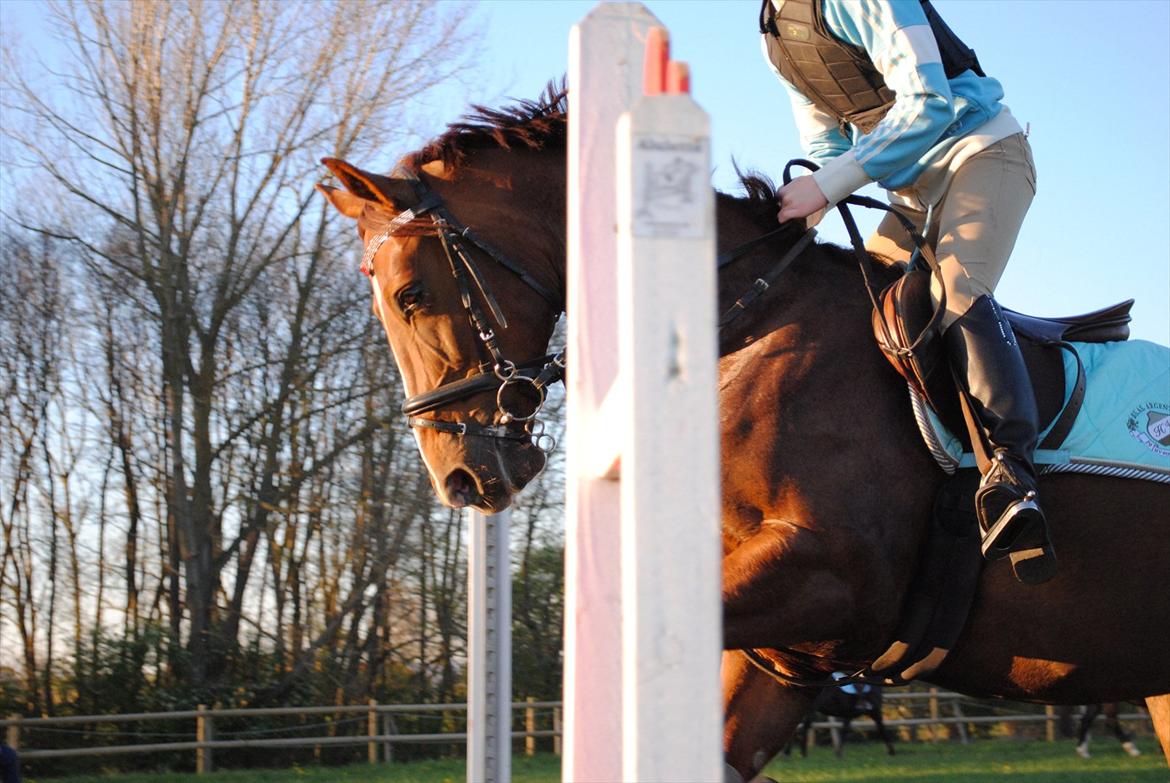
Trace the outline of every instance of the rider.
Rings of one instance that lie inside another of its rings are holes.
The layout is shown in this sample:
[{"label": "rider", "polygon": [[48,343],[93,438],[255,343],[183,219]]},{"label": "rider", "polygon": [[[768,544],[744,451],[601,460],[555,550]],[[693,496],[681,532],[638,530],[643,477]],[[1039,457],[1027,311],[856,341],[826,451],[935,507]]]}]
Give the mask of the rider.
[{"label": "rider", "polygon": [[[788,90],[805,152],[821,169],[794,179],[779,190],[779,221],[808,218],[815,223],[822,211],[875,180],[889,191],[891,204],[923,230],[941,265],[946,308],[941,321],[949,360],[981,442],[983,476],[976,499],[985,556],[991,559],[1010,555],[1017,579],[1027,583],[1045,582],[1055,574],[1056,560],[1035,493],[1037,480],[1033,460],[1038,428],[1036,402],[1019,347],[993,295],[1035,192],[1036,173],[1026,133],[1001,100],[1001,83],[985,75],[974,53],[947,28],[927,0],[763,0],[760,22],[764,55]],[[866,247],[897,262],[909,259],[913,246],[893,215],[887,215]],[[937,305],[941,298],[937,278],[931,291]]]}]

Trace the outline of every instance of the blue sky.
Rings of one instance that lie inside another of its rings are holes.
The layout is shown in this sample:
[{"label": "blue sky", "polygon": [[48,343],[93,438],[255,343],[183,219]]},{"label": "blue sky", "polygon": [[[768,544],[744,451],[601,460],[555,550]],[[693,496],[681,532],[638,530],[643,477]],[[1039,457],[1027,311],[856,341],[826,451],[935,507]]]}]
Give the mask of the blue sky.
[{"label": "blue sky", "polygon": [[[998,293],[1004,305],[1036,315],[1068,315],[1135,297],[1133,336],[1170,344],[1170,2],[1163,0],[1093,2],[1058,0],[935,0],[934,4],[953,29],[976,50],[986,71],[1004,82],[1007,103],[1021,122],[1029,122],[1040,187]],[[761,57],[756,23],[758,0],[651,0],[645,4],[671,31],[673,58],[690,62],[694,95],[712,117],[715,185],[728,191],[734,187],[731,159],[778,177],[785,160],[802,155],[785,94]],[[471,42],[483,51],[470,85],[471,100],[493,104],[505,96],[534,97],[547,80],[565,72],[568,30],[596,4],[585,0],[485,0],[465,22],[477,28]],[[821,233],[833,241],[847,241],[836,217],[827,217]],[[454,118],[463,97],[435,107],[435,115]]]},{"label": "blue sky", "polygon": [[[1135,297],[1133,336],[1170,344],[1170,34],[1170,0],[935,0],[936,9],[978,54],[986,71],[1004,82],[1007,103],[1019,120],[1030,125],[1040,187],[998,293],[1004,305],[1036,315],[1067,315]],[[734,190],[731,159],[779,178],[784,162],[801,154],[786,96],[760,55],[757,29],[758,0],[650,0],[645,4],[671,30],[674,58],[690,62],[694,95],[713,118],[714,183],[723,190]],[[456,13],[478,57],[462,83],[431,96],[412,119],[428,137],[459,116],[470,102],[498,104],[508,96],[534,98],[548,81],[566,72],[568,30],[596,4],[591,0],[442,0],[464,6]],[[32,0],[0,0],[0,23],[17,25],[29,40],[41,11]],[[822,222],[822,235],[834,241],[847,241],[835,216]],[[356,163],[387,168],[407,149],[387,149],[384,159]],[[876,216],[863,216],[863,229],[876,223]]]}]

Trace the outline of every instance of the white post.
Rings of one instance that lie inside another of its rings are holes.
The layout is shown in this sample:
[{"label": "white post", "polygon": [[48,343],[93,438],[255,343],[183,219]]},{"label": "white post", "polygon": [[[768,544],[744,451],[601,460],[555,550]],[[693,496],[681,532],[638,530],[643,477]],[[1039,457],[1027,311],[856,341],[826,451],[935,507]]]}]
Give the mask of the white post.
[{"label": "white post", "polygon": [[[710,185],[709,124],[705,114],[685,94],[641,98],[645,40],[656,20],[640,5],[601,5],[575,28],[570,43],[569,255],[568,259],[569,359],[566,560],[565,721],[564,781],[722,781],[722,715],[719,681],[721,634],[714,195]],[[617,123],[623,102],[633,109]]]},{"label": "white post", "polygon": [[511,598],[509,536],[510,512],[489,516],[473,511],[467,514],[470,531],[468,575],[468,714],[467,783],[506,783],[510,780],[511,750]]},{"label": "white post", "polygon": [[618,272],[620,368],[616,390],[623,409],[617,421],[624,436],[621,455],[623,686],[623,780],[634,781],[723,781],[721,695],[719,674],[722,645],[720,590],[721,564],[717,370],[714,192],[710,183],[709,119],[688,94],[645,97],[618,121]]},{"label": "white post", "polygon": [[599,477],[591,468],[598,445],[618,446],[617,423],[602,416],[599,409],[617,374],[617,300],[612,288],[616,273],[614,130],[618,117],[640,96],[643,49],[647,31],[659,21],[639,3],[601,4],[572,29],[569,42],[568,260],[567,341],[570,366],[566,382],[566,555],[564,673],[563,774],[564,781],[621,781],[621,610],[618,484]]}]

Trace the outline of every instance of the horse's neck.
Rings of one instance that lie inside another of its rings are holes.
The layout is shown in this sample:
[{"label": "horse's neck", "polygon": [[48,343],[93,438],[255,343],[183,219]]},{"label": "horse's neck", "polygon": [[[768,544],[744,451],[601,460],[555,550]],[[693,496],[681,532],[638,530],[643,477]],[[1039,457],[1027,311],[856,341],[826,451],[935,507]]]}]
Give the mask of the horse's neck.
[{"label": "horse's neck", "polygon": [[[720,337],[723,352],[733,351],[785,327],[800,331],[803,351],[831,351],[839,355],[850,355],[854,349],[868,350],[872,340],[870,322],[871,303],[866,291],[866,283],[852,256],[843,254],[840,248],[812,243],[773,280],[767,290],[733,321]],[[719,282],[719,313],[724,314],[763,277],[773,270],[801,235],[798,230],[752,252],[721,271]],[[726,218],[721,215],[721,253],[762,235],[763,229],[743,219]],[[870,272],[883,281],[887,273],[875,267]]]},{"label": "horse's neck", "polygon": [[[524,265],[533,276],[552,290],[563,291],[564,281],[565,226],[565,195],[564,154],[553,151],[521,151],[489,149],[478,151],[456,170],[452,185],[461,203],[453,208],[464,224],[469,225],[512,259]],[[463,218],[464,210],[471,218]]]}]

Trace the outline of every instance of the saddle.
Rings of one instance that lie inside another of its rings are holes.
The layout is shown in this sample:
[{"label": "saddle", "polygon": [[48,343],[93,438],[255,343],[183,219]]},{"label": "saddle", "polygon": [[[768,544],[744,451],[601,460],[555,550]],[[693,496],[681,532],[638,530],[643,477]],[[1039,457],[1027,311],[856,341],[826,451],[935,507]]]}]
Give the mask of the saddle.
[{"label": "saddle", "polygon": [[[916,572],[909,589],[894,642],[870,667],[870,672],[896,683],[908,682],[937,668],[958,639],[973,603],[982,563],[974,500],[980,477],[978,469],[957,470],[940,488]],[[1084,401],[1085,369],[1072,343],[1125,341],[1129,336],[1133,299],[1083,315],[1046,319],[1002,309],[1018,339],[1037,397],[1042,431],[1049,429],[1038,448],[1058,448],[1065,440]],[[931,273],[925,269],[912,269],[881,292],[873,316],[874,333],[884,355],[908,383],[913,392],[935,411],[941,421],[970,448],[970,438],[958,399],[958,391],[944,351],[938,315],[930,296]],[[1075,358],[1078,371],[1070,389],[1066,389],[1063,350]]]},{"label": "saddle", "polygon": [[[874,334],[884,355],[952,432],[968,438],[958,399],[958,392],[945,355],[930,292],[931,275],[927,269],[912,269],[881,292],[878,307],[873,313]],[[1059,318],[1041,318],[1002,308],[1019,341],[1037,397],[1041,431],[1049,429],[1039,449],[1057,448],[1070,430],[1083,401],[1084,389],[1083,369],[1071,390],[1066,388],[1061,350],[1075,354],[1071,341],[1095,343],[1128,340],[1133,298],[1086,314]]]}]

